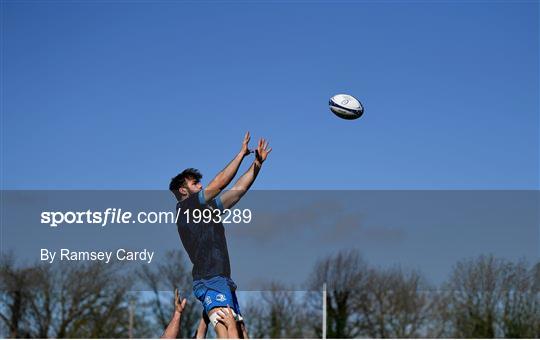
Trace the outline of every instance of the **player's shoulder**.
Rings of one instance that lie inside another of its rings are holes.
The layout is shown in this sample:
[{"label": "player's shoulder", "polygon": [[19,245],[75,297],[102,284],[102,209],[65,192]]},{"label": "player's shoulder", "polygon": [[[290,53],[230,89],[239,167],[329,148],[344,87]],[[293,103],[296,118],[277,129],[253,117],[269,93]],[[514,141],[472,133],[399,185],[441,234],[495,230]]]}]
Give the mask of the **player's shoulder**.
[{"label": "player's shoulder", "polygon": [[205,200],[203,191],[202,190],[197,193],[193,193],[191,194],[183,200],[177,203],[177,207],[186,207],[191,206],[189,207],[198,206],[202,206],[206,205],[206,201]]},{"label": "player's shoulder", "polygon": [[202,208],[209,207],[222,210],[223,206],[221,200],[219,196],[207,202],[204,195],[204,193],[202,190],[197,193],[193,193],[183,200],[177,203],[177,208],[195,208],[199,207]]}]

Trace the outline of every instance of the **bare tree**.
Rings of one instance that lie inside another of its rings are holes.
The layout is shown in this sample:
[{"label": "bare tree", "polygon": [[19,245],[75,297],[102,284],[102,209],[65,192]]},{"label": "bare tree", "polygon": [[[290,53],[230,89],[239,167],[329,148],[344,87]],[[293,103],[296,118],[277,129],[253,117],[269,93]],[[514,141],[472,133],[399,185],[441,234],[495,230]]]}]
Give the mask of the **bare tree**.
[{"label": "bare tree", "polygon": [[305,297],[308,292],[295,290],[293,287],[289,287],[277,282],[274,282],[267,285],[263,291],[256,293],[256,297],[249,299],[243,313],[246,319],[249,329],[250,336],[256,338],[303,338],[315,336],[307,320],[313,316],[309,316],[304,303]]},{"label": "bare tree", "polygon": [[268,331],[267,323],[266,310],[265,306],[261,302],[260,294],[261,293],[257,292],[257,298],[251,298],[247,300],[245,306],[242,310],[242,314],[246,320],[248,331],[251,338],[259,339],[264,338],[268,338]]},{"label": "bare tree", "polygon": [[487,338],[498,337],[539,337],[540,303],[538,291],[535,287],[534,271],[528,269],[526,263],[522,261],[515,263],[490,256],[481,256],[477,258],[459,262],[455,267],[445,287],[448,295],[448,307],[452,316],[453,336],[458,337],[476,338],[481,337]]},{"label": "bare tree", "polygon": [[359,315],[358,324],[362,335],[374,338],[405,338],[425,336],[432,312],[432,290],[418,272],[412,271],[405,274],[399,267],[387,270],[371,269],[361,290],[355,293],[352,297],[355,309]]},{"label": "bare tree", "polygon": [[[369,268],[357,251],[350,250],[340,252],[317,263],[314,269],[310,282],[310,288],[314,290],[320,289],[323,283],[327,283],[327,337],[332,338],[344,338],[365,337],[379,338],[389,337],[400,338],[425,336],[430,333],[438,296],[433,288],[428,285],[420,273],[414,271],[405,272],[399,268],[385,270]],[[319,337],[321,334],[320,323],[312,323]],[[313,312],[320,308],[320,304],[315,303]]]},{"label": "bare tree", "polygon": [[536,263],[531,270],[532,279],[533,281],[533,285],[532,289],[537,293],[540,293],[540,262]]},{"label": "bare tree", "polygon": [[137,275],[141,280],[143,285],[152,292],[153,298],[147,304],[150,308],[157,324],[156,328],[165,329],[170,320],[170,316],[174,309],[173,298],[173,293],[175,288],[179,289],[180,294],[188,300],[187,306],[182,315],[182,325],[179,336],[183,338],[191,338],[195,332],[202,314],[202,309],[199,302],[195,299],[192,293],[192,277],[188,268],[188,264],[182,252],[178,251],[168,251],[164,260],[157,265],[152,267],[147,265],[137,271]]},{"label": "bare tree", "polygon": [[1,301],[4,308],[0,309],[0,317],[7,332],[10,338],[25,337],[29,336],[25,330],[27,326],[26,313],[29,303],[29,296],[32,290],[29,270],[25,268],[21,269],[15,266],[14,259],[11,254],[3,254],[0,258],[0,283]]},{"label": "bare tree", "polygon": [[452,338],[454,333],[450,305],[450,300],[449,295],[437,288],[436,290],[430,291],[430,316],[429,321],[425,329],[425,333],[421,337],[434,338]]},{"label": "bare tree", "polygon": [[[353,338],[360,335],[360,330],[358,327],[358,316],[355,312],[352,296],[360,292],[365,284],[366,276],[368,269],[367,265],[356,250],[344,250],[333,256],[330,256],[316,263],[308,284],[309,289],[313,291],[321,291],[323,284],[327,283],[327,336],[330,338]],[[318,337],[322,336],[322,329],[319,321],[322,316],[320,311],[321,304],[316,300],[312,302],[312,325]]]},{"label": "bare tree", "polygon": [[[132,280],[115,265],[106,265],[101,263],[51,266],[46,264],[40,264],[28,267],[17,268],[13,261],[2,259],[1,275],[3,284],[2,298],[6,303],[6,315],[2,314],[1,320],[10,328],[10,337],[69,338],[110,337],[127,337],[128,317],[127,302]],[[136,314],[135,336],[144,336],[149,335],[142,315]]]},{"label": "bare tree", "polygon": [[500,302],[501,312],[498,320],[498,325],[505,337],[516,338],[522,337],[535,338],[540,336],[540,299],[537,291],[534,287],[535,282],[534,271],[527,268],[527,264],[522,261],[511,265],[507,275],[503,278],[502,291],[503,298]]}]

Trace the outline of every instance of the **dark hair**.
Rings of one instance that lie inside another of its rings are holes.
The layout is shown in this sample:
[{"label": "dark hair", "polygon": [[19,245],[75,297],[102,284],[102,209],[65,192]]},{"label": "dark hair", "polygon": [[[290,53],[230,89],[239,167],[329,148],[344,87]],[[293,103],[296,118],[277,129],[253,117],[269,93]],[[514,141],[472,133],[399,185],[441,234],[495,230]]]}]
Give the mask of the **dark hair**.
[{"label": "dark hair", "polygon": [[194,179],[198,181],[202,178],[202,174],[196,169],[192,168],[188,168],[183,171],[171,179],[170,185],[169,186],[169,190],[173,192],[177,191],[178,189],[184,185],[186,179]]}]

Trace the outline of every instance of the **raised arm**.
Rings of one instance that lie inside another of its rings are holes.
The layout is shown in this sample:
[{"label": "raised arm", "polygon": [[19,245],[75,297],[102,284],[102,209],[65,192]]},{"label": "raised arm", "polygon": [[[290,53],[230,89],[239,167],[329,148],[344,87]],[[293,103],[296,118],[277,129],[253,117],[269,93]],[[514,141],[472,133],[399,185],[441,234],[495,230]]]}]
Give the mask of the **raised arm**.
[{"label": "raised arm", "polygon": [[161,337],[163,339],[176,339],[180,331],[181,321],[181,316],[186,304],[186,300],[185,297],[181,302],[179,296],[178,291],[179,290],[175,289],[175,309],[172,318],[164,332]]},{"label": "raised arm", "polygon": [[258,145],[255,160],[248,170],[241,176],[231,189],[225,192],[221,197],[221,201],[224,209],[234,206],[249,189],[255,180],[261,168],[263,163],[272,149],[268,147],[268,142],[264,139],[260,139]]},{"label": "raised arm", "polygon": [[240,151],[228,165],[220,172],[214,178],[203,191],[204,195],[205,201],[208,202],[215,198],[232,180],[235,176],[239,168],[244,157],[250,153],[248,145],[250,140],[250,134],[251,133],[247,132],[242,143],[242,147]]}]

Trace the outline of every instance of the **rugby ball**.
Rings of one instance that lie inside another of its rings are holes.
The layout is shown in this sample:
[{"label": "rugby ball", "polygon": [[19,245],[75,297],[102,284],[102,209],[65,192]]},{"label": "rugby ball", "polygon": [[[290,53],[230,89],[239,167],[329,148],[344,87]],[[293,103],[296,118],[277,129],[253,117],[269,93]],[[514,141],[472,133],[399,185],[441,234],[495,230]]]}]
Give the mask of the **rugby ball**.
[{"label": "rugby ball", "polygon": [[329,99],[331,100],[329,102],[330,109],[333,113],[339,117],[344,119],[351,120],[356,119],[362,116],[364,109],[362,105],[359,100],[350,95],[344,94],[338,94]]}]

